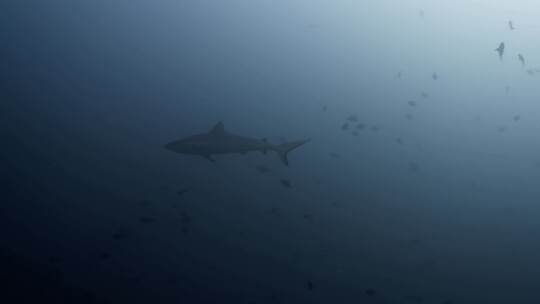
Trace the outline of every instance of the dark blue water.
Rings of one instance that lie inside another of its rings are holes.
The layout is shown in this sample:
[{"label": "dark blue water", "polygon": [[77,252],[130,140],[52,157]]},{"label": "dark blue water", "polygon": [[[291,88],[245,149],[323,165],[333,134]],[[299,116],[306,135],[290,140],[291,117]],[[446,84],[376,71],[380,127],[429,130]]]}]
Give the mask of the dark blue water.
[{"label": "dark blue water", "polygon": [[[427,1],[246,1],[121,0],[115,1],[12,1],[0,3],[0,154],[1,276],[7,281],[0,296],[12,303],[314,303],[539,303],[540,255],[540,153],[540,82],[539,5],[534,1],[457,1],[446,3]],[[164,143],[207,131],[220,120],[228,132],[276,142],[311,138],[310,142],[289,154],[290,167],[285,167],[274,153],[214,156],[216,163],[196,156],[174,154],[163,148]],[[502,40],[507,45],[502,62],[494,50]],[[524,54],[525,67],[518,61],[518,54]]]}]

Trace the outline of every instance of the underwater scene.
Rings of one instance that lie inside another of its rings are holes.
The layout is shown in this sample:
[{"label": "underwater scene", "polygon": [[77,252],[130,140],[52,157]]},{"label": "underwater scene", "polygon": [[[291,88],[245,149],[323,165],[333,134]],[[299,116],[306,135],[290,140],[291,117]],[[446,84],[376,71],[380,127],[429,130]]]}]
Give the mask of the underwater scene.
[{"label": "underwater scene", "polygon": [[73,1],[4,0],[0,5],[0,140],[0,187],[2,303],[187,303],[284,304],[288,303],[445,304],[540,304],[540,13],[540,0],[115,0]]}]

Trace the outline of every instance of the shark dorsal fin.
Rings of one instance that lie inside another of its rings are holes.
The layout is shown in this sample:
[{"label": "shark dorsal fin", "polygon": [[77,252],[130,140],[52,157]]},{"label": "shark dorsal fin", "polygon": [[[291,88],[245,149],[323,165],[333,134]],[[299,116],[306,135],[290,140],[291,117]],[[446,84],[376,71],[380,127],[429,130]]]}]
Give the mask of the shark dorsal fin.
[{"label": "shark dorsal fin", "polygon": [[210,130],[209,134],[217,136],[223,135],[225,134],[225,130],[223,122],[219,122]]}]

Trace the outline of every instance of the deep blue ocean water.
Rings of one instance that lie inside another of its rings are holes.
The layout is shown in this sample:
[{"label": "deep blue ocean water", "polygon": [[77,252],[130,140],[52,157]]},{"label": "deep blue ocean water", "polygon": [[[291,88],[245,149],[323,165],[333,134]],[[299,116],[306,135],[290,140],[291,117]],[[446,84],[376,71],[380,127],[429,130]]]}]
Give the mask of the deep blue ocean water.
[{"label": "deep blue ocean water", "polygon": [[[540,303],[538,288],[540,280],[540,114],[540,2],[523,0],[517,1],[276,0],[36,1],[7,0],[0,3],[0,171],[1,261],[5,303],[317,303]],[[214,156],[216,163],[197,156],[175,154],[163,148],[167,142],[208,131],[220,120],[230,132],[276,143],[308,138],[312,141],[291,152],[287,168],[273,152]],[[506,44],[502,61],[495,50],[502,41]]]}]

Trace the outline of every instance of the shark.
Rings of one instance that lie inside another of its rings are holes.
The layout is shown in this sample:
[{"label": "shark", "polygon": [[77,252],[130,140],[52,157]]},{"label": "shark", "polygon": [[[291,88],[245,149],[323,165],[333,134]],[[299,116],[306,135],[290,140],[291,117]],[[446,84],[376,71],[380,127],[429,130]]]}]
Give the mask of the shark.
[{"label": "shark", "polygon": [[201,156],[210,161],[215,162],[213,155],[238,153],[245,154],[249,152],[258,151],[265,154],[269,151],[273,151],[277,153],[282,162],[287,166],[289,165],[288,157],[288,153],[310,141],[310,139],[306,139],[287,142],[280,144],[272,144],[266,138],[260,139],[237,135],[226,131],[223,122],[219,122],[213,126],[209,132],[190,136],[165,144],[164,148],[175,153]]}]

